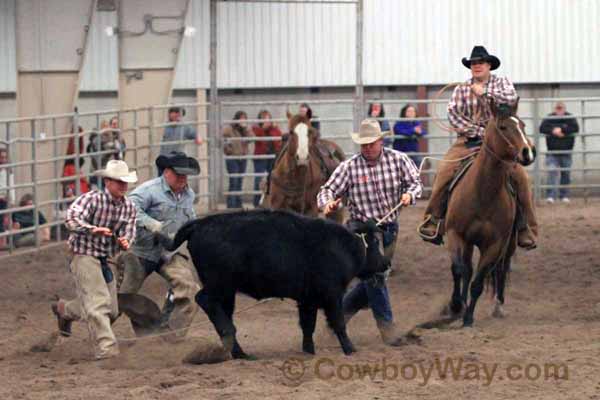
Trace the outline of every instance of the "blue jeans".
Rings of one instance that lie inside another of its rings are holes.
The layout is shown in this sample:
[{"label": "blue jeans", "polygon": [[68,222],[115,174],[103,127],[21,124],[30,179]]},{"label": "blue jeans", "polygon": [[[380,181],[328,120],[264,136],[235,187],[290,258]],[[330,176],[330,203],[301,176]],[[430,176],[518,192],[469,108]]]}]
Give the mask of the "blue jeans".
[{"label": "blue jeans", "polygon": [[[344,314],[354,314],[363,309],[370,307],[373,315],[377,321],[392,322],[393,316],[385,277],[385,273],[378,273],[370,279],[362,280],[345,295],[343,301],[343,306]],[[384,231],[384,255],[391,261],[393,258],[397,236],[398,228],[397,224],[386,224],[381,227]]]},{"label": "blue jeans", "polygon": [[362,280],[345,295],[343,301],[343,307],[344,313],[349,313],[353,314],[364,308],[370,307],[374,318],[378,321],[392,322],[393,318],[391,306],[387,287],[383,279],[370,279],[368,280]]},{"label": "blue jeans", "polygon": [[[246,168],[247,160],[240,160],[230,159],[226,161],[226,165],[228,173],[233,174],[240,174],[245,172]],[[241,191],[242,189],[243,177],[229,177],[229,191],[232,192]],[[227,195],[227,208],[242,208],[242,199],[241,195]]]},{"label": "blue jeans", "polygon": [[[270,165],[273,161],[269,159],[253,159],[254,171],[256,173],[261,173],[266,172],[270,169]],[[260,190],[260,183],[263,177],[257,176],[254,181],[254,190]],[[253,201],[254,206],[257,207],[259,204],[261,195],[255,195]]]},{"label": "blue jeans", "polygon": [[[550,168],[563,168],[568,170],[557,171],[559,170],[552,170],[548,171],[548,180],[547,184],[553,187],[547,188],[547,197],[552,198],[556,198],[558,193],[562,199],[569,196],[569,189],[561,186],[569,185],[571,181],[569,168],[572,166],[572,154],[546,154],[546,166]],[[560,180],[560,189],[557,188]]]}]

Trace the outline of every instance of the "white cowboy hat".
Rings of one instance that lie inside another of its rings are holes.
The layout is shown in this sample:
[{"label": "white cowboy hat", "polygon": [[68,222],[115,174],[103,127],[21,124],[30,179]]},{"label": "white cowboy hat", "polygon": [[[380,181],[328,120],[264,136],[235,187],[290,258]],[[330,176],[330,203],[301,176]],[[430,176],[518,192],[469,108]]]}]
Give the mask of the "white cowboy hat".
[{"label": "white cowboy hat", "polygon": [[136,171],[129,171],[129,168],[125,161],[119,160],[110,160],[107,164],[105,169],[98,170],[95,174],[99,176],[128,183],[134,183],[138,180]]},{"label": "white cowboy hat", "polygon": [[389,134],[389,131],[384,131],[382,132],[378,120],[368,118],[361,122],[360,128],[358,133],[351,133],[352,140],[359,145],[372,143]]}]

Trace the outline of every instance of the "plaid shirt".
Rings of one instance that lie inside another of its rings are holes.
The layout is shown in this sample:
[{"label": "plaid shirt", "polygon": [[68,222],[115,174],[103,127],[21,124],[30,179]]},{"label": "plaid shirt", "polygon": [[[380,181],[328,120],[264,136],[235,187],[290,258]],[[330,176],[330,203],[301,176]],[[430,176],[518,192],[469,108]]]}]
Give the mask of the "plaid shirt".
[{"label": "plaid shirt", "polygon": [[67,212],[66,225],[71,232],[68,242],[71,249],[75,254],[103,257],[112,256],[117,253],[119,246],[115,238],[92,234],[91,229],[95,227],[105,227],[111,229],[117,238],[122,237],[126,238],[131,245],[135,238],[136,216],[136,209],[131,200],[126,197],[121,200],[114,199],[106,189],[102,191],[91,191],[81,195],[72,203]]},{"label": "plaid shirt", "polygon": [[[373,166],[369,166],[362,155],[358,154],[340,164],[322,187],[317,197],[319,209],[324,208],[327,203],[344,195],[348,196],[351,218],[362,221],[372,218],[381,219],[396,206],[399,204],[403,193],[410,193],[413,205],[422,192],[422,184],[419,176],[419,172],[413,161],[405,154],[389,148],[383,148],[379,161]],[[383,222],[390,223],[395,222],[399,212],[399,208]]]},{"label": "plaid shirt", "polygon": [[[480,99],[472,93],[470,85],[474,83],[472,78],[466,81],[466,85],[456,86],[447,107],[448,117],[451,125],[458,130],[459,136],[476,137],[482,137],[484,133],[486,123],[492,116],[488,107],[484,107]],[[518,97],[515,88],[508,78],[501,78],[491,74],[489,80],[484,87],[484,96],[486,102],[490,97],[500,104],[514,104]]]}]

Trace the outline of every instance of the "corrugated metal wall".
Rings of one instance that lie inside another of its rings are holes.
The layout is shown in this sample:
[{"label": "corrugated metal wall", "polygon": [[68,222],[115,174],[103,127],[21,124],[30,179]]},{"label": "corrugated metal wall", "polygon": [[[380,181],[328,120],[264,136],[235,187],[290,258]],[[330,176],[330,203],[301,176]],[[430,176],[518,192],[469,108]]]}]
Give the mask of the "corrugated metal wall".
[{"label": "corrugated metal wall", "polygon": [[0,0],[0,92],[16,92],[16,66],[15,11],[15,0]]},{"label": "corrugated metal wall", "polygon": [[107,27],[114,27],[118,25],[117,16],[117,12],[106,12],[94,11],[92,22],[89,33],[88,41],[87,54],[81,73],[81,78],[80,91],[118,91],[119,72],[118,59],[118,40],[117,36],[107,36],[103,30]]},{"label": "corrugated metal wall", "polygon": [[[253,3],[220,3],[218,7],[218,74],[219,87],[230,88],[325,86],[352,85],[355,79],[355,4],[275,4]],[[209,27],[208,0],[191,0],[190,24],[198,29],[195,37],[190,40],[186,39],[177,69],[176,88],[208,87]]]},{"label": "corrugated metal wall", "polygon": [[196,29],[195,35],[191,37],[184,37],[176,65],[174,88],[196,88],[209,87],[209,42],[210,28],[209,1],[190,0],[185,22],[185,26],[190,26]]},{"label": "corrugated metal wall", "polygon": [[[503,63],[499,73],[509,76],[517,83],[568,82],[600,82],[600,3],[596,0],[448,0],[365,0],[364,81],[366,85],[399,85],[440,84],[466,78],[467,72],[460,64],[461,57],[468,55],[474,44],[483,44],[500,57]],[[218,7],[219,19],[219,87],[226,88],[337,86],[353,85],[355,80],[355,6],[351,4],[296,4],[220,3]],[[7,57],[0,57],[0,63],[13,66],[10,35],[15,5],[17,15],[18,69],[22,71],[76,70],[78,63],[77,49],[81,43],[91,0],[18,0],[0,0],[2,7],[0,14],[0,52],[9,53]],[[208,55],[209,41],[208,0],[191,0],[187,24],[198,29],[194,38],[185,38],[178,60],[174,87],[178,89],[208,87]],[[148,34],[138,38],[124,38],[122,68],[171,68],[176,37],[158,37]],[[92,29],[89,57],[91,66],[86,65],[82,90],[115,90],[115,70],[116,44],[103,34],[102,26]],[[144,13],[175,15],[183,9],[184,0],[166,4],[158,1],[122,0],[123,28],[138,30]],[[112,23],[114,17],[98,12],[101,25]],[[2,79],[0,85],[15,88],[14,79]],[[2,68],[0,73],[14,76],[14,70]]]},{"label": "corrugated metal wall", "polygon": [[466,74],[460,63],[461,58],[469,55],[473,45],[482,44],[502,60],[501,73],[520,83],[600,81],[600,6],[597,0],[454,0],[450,1],[422,0],[417,2],[406,0],[365,1],[365,83],[374,85],[437,84],[464,79]]},{"label": "corrugated metal wall", "polygon": [[[600,6],[597,0],[454,0],[449,1],[429,0],[366,0],[364,4],[364,79],[365,85],[400,85],[439,84],[465,79],[466,73],[459,60],[469,54],[473,45],[483,44],[503,61],[499,72],[520,83],[565,82],[600,82]],[[320,5],[220,3],[219,8],[219,86],[225,88],[353,85],[355,70],[355,7],[351,5]],[[196,10],[190,23],[203,32],[183,50],[176,88],[208,87],[208,0],[192,0]]]}]

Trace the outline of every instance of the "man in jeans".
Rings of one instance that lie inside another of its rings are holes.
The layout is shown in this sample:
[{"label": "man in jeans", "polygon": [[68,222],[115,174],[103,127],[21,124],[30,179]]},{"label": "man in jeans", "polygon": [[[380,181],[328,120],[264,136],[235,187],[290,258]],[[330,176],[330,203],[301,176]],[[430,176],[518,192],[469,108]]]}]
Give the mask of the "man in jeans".
[{"label": "man in jeans", "polygon": [[116,284],[112,268],[114,257],[119,249],[128,250],[135,238],[136,210],[134,204],[126,196],[129,184],[137,181],[136,171],[130,171],[126,163],[120,160],[110,160],[105,169],[96,173],[104,179],[104,191],[94,190],[81,195],[70,206],[67,213],[66,225],[71,232],[68,242],[70,250],[70,266],[75,282],[77,298],[69,301],[61,299],[52,304],[52,310],[57,317],[59,330],[63,336],[70,336],[72,321],[83,320],[87,322],[90,338],[94,348],[95,360],[113,357],[119,354],[117,341],[110,324],[118,317],[118,308]]},{"label": "man in jeans", "polygon": [[[353,141],[361,146],[360,153],[341,163],[318,193],[318,206],[327,216],[338,209],[343,195],[348,199],[350,216],[349,229],[355,221],[364,222],[370,219],[383,220],[380,226],[384,231],[384,255],[391,263],[394,253],[398,229],[397,219],[399,214],[399,209],[392,211],[400,203],[405,206],[414,204],[423,191],[418,170],[412,160],[405,154],[383,146],[383,138],[388,132],[382,132],[378,121],[374,119],[366,119],[361,123],[360,132],[352,135]],[[388,273],[375,275],[372,279],[359,282],[344,298],[343,303],[344,316],[347,323],[360,309],[370,307],[383,340],[387,345],[396,346],[402,344],[402,338],[396,334],[386,281]]]},{"label": "man in jeans", "polygon": [[[566,186],[570,184],[570,170],[572,163],[572,156],[571,152],[574,146],[575,139],[574,135],[579,132],[579,127],[577,121],[574,117],[567,117],[571,114],[566,111],[566,105],[562,102],[557,102],[552,113],[547,118],[543,120],[540,128],[540,132],[546,135],[547,148],[549,153],[546,156],[546,166],[553,169],[558,169],[549,171],[548,185],[551,186],[547,191],[547,203],[554,203],[558,193],[562,201],[568,203],[570,198],[568,198],[569,190]],[[559,180],[560,175],[560,190],[557,188]]]}]

